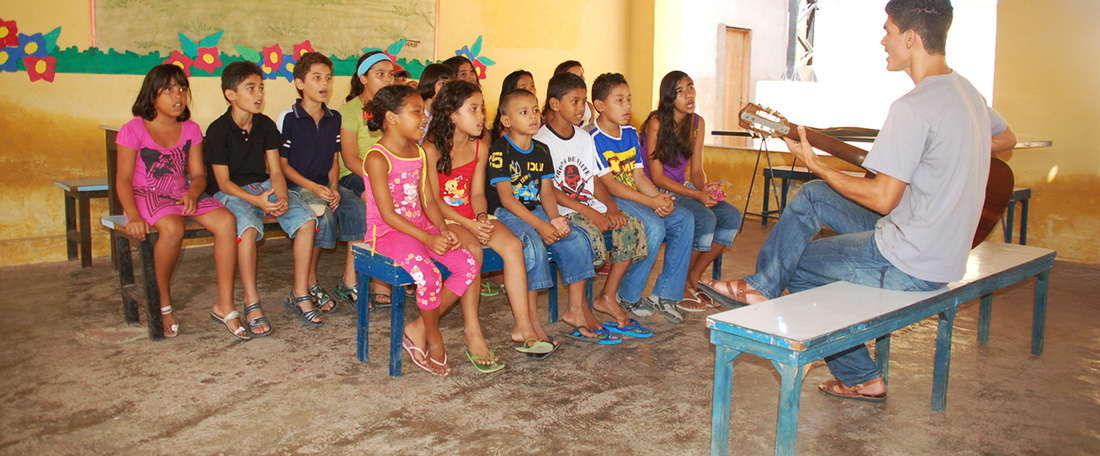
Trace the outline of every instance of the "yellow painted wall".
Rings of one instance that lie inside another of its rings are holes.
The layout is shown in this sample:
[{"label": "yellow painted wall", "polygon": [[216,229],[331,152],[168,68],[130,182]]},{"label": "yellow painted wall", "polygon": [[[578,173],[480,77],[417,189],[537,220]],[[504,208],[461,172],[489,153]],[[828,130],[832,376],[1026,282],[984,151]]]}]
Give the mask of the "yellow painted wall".
[{"label": "yellow painted wall", "polygon": [[1030,186],[1033,191],[1030,209],[1028,243],[1058,250],[1060,259],[1096,263],[1100,261],[1100,148],[1091,135],[1100,125],[1100,87],[1097,77],[1100,72],[1100,52],[1094,44],[1100,42],[1100,30],[1095,25],[1096,18],[1100,18],[1100,3],[1092,0],[1053,0],[1042,2],[1027,0],[1000,0],[998,7],[998,33],[993,105],[1004,116],[1021,139],[1051,139],[1055,146],[1044,149],[1014,151],[1008,161],[1015,173],[1018,185]]},{"label": "yellow painted wall", "polygon": [[[29,82],[26,73],[0,73],[0,185],[0,266],[65,260],[63,197],[53,179],[105,176],[104,137],[99,125],[120,125],[130,118],[130,108],[143,77],[114,75],[58,74],[53,83]],[[541,100],[552,69],[563,60],[574,59],[583,62],[589,83],[602,72],[624,72],[637,94],[651,93],[654,54],[653,42],[654,0],[562,0],[555,2],[522,3],[505,0],[441,0],[439,10],[437,58],[443,59],[484,35],[482,53],[498,64],[488,67],[488,79],[481,81],[492,113],[504,75],[521,67],[534,73]],[[1,0],[0,19],[16,20],[22,33],[46,32],[62,26],[59,46],[90,47],[90,17],[88,0],[53,0],[47,9],[41,3]],[[204,128],[226,109],[217,78],[192,78],[193,118]],[[297,98],[292,85],[284,80],[266,81],[265,114],[274,117]],[[94,222],[94,256],[101,259],[108,251],[107,234]],[[331,107],[340,107],[349,87],[349,77],[336,78]],[[652,109],[652,101],[636,94],[635,112],[643,115]],[[93,221],[107,212],[104,199],[92,204]]]}]

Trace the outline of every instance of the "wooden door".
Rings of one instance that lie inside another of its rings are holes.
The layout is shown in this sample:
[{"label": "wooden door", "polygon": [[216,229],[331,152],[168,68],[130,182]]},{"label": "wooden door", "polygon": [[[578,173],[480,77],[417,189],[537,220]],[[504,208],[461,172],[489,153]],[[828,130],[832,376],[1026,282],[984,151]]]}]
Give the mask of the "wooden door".
[{"label": "wooden door", "polygon": [[[751,30],[733,27],[726,27],[725,36],[725,53],[723,99],[723,119],[721,130],[741,130],[738,126],[737,114],[744,105],[749,102],[749,81],[751,38]],[[737,146],[746,146],[750,144],[748,138],[738,137],[716,137],[717,144]]]}]

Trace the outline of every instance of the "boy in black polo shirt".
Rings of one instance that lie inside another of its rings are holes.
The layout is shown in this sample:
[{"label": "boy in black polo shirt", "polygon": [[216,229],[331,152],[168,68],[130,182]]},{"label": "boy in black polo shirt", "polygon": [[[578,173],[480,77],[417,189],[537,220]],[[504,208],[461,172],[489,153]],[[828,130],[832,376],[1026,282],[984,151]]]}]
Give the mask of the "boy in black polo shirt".
[{"label": "boy in black polo shirt", "polygon": [[[316,222],[315,217],[296,192],[288,190],[282,172],[277,148],[283,140],[274,122],[262,113],[263,91],[262,72],[253,62],[233,62],[224,69],[221,77],[223,93],[230,105],[225,114],[211,123],[206,132],[205,160],[210,177],[206,191],[228,208],[235,215],[238,235],[238,263],[246,305],[245,312],[251,336],[260,337],[270,334],[272,329],[262,310],[256,283],[256,244],[263,236],[263,217],[267,215],[276,217],[281,227],[293,241],[295,267],[293,293],[300,296],[308,293],[307,278]],[[305,312],[317,317],[310,301],[301,306]]]},{"label": "boy in black polo shirt", "polygon": [[[328,97],[332,79],[332,61],[320,53],[312,52],[303,55],[298,61],[293,71],[295,85],[302,98],[278,116],[277,124],[285,139],[279,150],[282,170],[292,189],[297,190],[302,198],[317,216],[317,230],[308,276],[311,285],[308,296],[294,295],[285,305],[294,313],[296,304],[312,297],[323,312],[327,313],[335,310],[337,303],[317,282],[317,267],[321,249],[335,249],[337,239],[348,243],[343,281],[334,288],[340,296],[346,296],[349,305],[354,306],[358,291],[358,286],[351,243],[364,240],[365,230],[365,203],[348,189],[338,185],[339,163],[336,159],[341,150],[340,139],[341,117],[340,112],[328,108],[324,102]],[[310,323],[298,309],[298,316],[306,325]]]}]

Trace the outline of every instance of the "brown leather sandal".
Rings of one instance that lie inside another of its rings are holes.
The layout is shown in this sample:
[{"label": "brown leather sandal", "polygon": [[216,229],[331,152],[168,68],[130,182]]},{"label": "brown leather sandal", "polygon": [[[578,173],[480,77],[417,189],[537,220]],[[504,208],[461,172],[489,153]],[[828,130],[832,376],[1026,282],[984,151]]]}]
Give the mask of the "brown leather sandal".
[{"label": "brown leather sandal", "polygon": [[882,402],[888,397],[886,392],[876,395],[866,394],[862,392],[866,388],[877,383],[883,383],[883,377],[879,376],[864,383],[851,386],[846,386],[838,379],[834,377],[819,385],[819,390],[829,395],[841,398],[872,402]]}]

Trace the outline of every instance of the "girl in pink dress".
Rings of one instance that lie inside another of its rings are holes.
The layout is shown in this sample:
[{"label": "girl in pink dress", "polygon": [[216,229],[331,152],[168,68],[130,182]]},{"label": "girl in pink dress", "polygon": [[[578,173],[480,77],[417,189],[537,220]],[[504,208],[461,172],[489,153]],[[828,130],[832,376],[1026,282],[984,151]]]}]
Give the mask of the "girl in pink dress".
[{"label": "girl in pink dress", "polygon": [[195,220],[214,235],[214,251],[218,288],[218,298],[211,311],[211,317],[225,325],[234,336],[247,341],[250,337],[239,316],[233,300],[233,283],[236,264],[235,220],[231,213],[210,196],[203,193],[207,179],[203,162],[201,129],[190,117],[189,103],[190,97],[188,79],[180,67],[168,64],[155,67],[147,74],[132,109],[134,117],[121,128],[117,137],[117,194],[128,221],[124,231],[142,241],[153,227],[159,236],[154,247],[154,255],[164,334],[168,337],[178,336],[179,326],[172,314],[170,291],[171,278],[182,247],[185,219]]},{"label": "girl in pink dress", "polygon": [[[403,345],[417,366],[435,375],[448,375],[450,371],[439,327],[439,317],[466,292],[479,270],[479,265],[448,228],[436,204],[437,198],[427,192],[423,149],[418,146],[426,120],[422,99],[414,88],[401,85],[392,85],[380,89],[366,108],[372,113],[367,128],[384,131],[382,139],[369,150],[364,161],[366,213],[366,241],[373,251],[392,259],[411,275],[416,285],[416,301],[421,317],[406,325]],[[447,268],[451,274],[445,281],[433,260]]]}]

